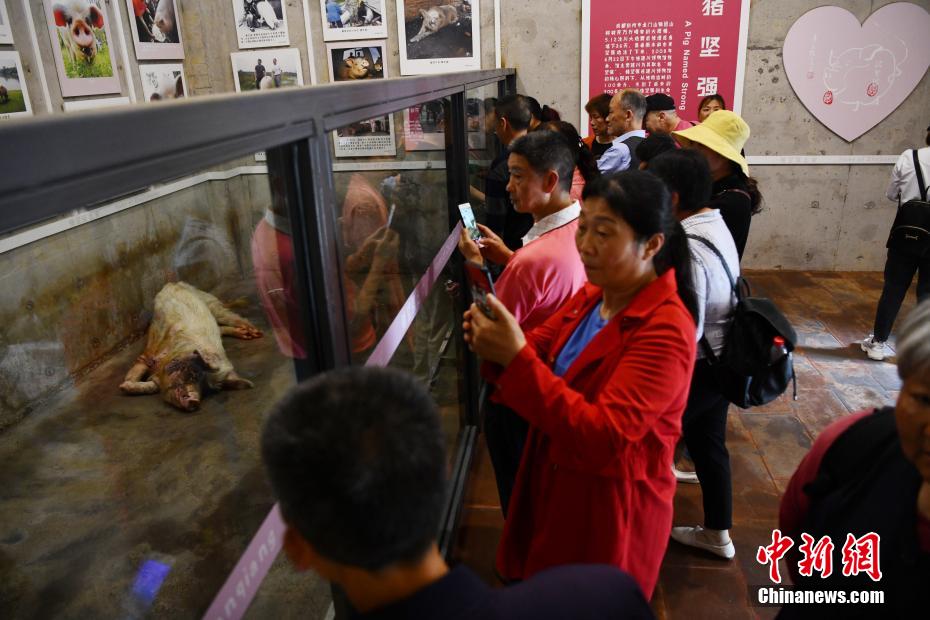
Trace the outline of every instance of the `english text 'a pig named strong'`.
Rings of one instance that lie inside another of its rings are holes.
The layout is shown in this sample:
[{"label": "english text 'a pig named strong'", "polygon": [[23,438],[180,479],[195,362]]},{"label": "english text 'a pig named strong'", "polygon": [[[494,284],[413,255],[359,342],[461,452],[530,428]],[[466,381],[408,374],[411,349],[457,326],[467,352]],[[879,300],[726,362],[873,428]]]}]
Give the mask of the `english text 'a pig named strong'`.
[{"label": "english text 'a pig named strong'", "polygon": [[155,297],[153,318],[148,331],[146,349],[127,374],[119,389],[128,394],[153,394],[160,391],[164,400],[184,411],[198,410],[205,387],[216,390],[225,389],[244,389],[254,386],[251,382],[237,375],[225,352],[221,339],[222,334],[244,339],[260,338],[262,333],[247,320],[228,309],[215,297],[183,282],[166,284]]}]

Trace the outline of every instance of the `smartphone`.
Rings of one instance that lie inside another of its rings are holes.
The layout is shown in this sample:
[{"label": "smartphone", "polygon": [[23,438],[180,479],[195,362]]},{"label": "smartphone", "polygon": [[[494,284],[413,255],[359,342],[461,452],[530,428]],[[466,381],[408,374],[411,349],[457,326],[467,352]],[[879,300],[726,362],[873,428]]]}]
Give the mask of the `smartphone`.
[{"label": "smartphone", "polygon": [[470,238],[477,243],[482,236],[479,229],[470,204],[468,203],[463,203],[458,205],[459,210],[465,227],[468,231]]},{"label": "smartphone", "polygon": [[392,223],[396,208],[396,204],[391,204],[387,218],[385,228],[390,228]]},{"label": "smartphone", "polygon": [[496,316],[487,301],[487,295],[492,294],[496,295],[490,273],[487,267],[471,261],[465,261],[465,270],[473,300],[478,306],[484,314],[493,320],[496,320]]}]

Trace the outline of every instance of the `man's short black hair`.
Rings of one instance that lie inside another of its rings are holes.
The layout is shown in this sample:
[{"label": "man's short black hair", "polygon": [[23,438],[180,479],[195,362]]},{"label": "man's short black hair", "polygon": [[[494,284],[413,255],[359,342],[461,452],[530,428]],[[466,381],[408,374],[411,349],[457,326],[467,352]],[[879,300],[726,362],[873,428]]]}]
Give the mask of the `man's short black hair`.
[{"label": "man's short black hair", "polygon": [[543,174],[551,169],[559,175],[559,185],[562,189],[567,191],[571,188],[574,169],[575,165],[573,152],[561,135],[549,130],[538,130],[527,134],[516,140],[510,146],[510,154],[516,154],[524,157],[535,172]]},{"label": "man's short black hair", "polygon": [[532,116],[538,120],[542,120],[542,107],[538,101],[538,100],[533,97],[526,95],[524,95],[531,112]]},{"label": "man's short black hair", "polygon": [[677,149],[678,145],[676,141],[671,135],[659,133],[660,134],[651,134],[644,139],[636,146],[635,151],[636,156],[639,161],[648,163],[657,156],[668,151]]},{"label": "man's short black hair", "polygon": [[496,114],[498,118],[505,118],[513,129],[519,131],[528,129],[532,118],[530,107],[525,97],[517,94],[506,96],[497,100],[495,107]]},{"label": "man's short black hair", "polygon": [[710,199],[713,183],[708,163],[705,157],[699,152],[693,149],[674,149],[661,154],[650,161],[648,171],[664,181],[670,192],[677,192],[679,197],[678,210],[687,213],[693,213],[704,207]]},{"label": "man's short black hair", "polygon": [[390,368],[350,367],[321,374],[293,388],[272,411],[262,433],[262,456],[284,519],[324,557],[335,562],[371,570],[420,558],[435,541],[444,503],[446,483],[444,442],[437,408],[423,385],[409,374]]}]

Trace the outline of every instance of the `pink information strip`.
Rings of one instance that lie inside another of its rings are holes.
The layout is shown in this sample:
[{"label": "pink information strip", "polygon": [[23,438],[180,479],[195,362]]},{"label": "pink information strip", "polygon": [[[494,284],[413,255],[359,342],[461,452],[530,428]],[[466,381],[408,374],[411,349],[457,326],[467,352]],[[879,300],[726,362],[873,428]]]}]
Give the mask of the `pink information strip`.
[{"label": "pink information strip", "polygon": [[[283,544],[285,528],[278,505],[274,505],[203,617],[206,620],[238,620],[243,617],[275,559]],[[430,293],[439,275],[455,248],[460,234],[461,223],[458,223],[447,238],[422,277],[369,357],[365,365],[386,366],[389,362],[415,318],[422,303]]]}]

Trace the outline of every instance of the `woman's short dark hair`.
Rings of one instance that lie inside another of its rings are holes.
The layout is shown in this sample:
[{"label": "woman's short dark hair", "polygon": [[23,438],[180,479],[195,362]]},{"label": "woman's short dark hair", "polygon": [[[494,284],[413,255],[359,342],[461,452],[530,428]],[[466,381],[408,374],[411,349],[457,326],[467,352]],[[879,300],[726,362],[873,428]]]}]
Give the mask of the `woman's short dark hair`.
[{"label": "woman's short dark hair", "polygon": [[670,134],[650,134],[637,145],[635,151],[636,157],[642,162],[646,162],[647,166],[651,160],[661,154],[671,150],[676,150],[679,148],[675,139]]},{"label": "woman's short dark hair", "polygon": [[601,117],[606,119],[609,113],[609,106],[612,96],[606,93],[602,93],[593,97],[586,103],[584,108],[587,113],[590,114],[594,112],[598,113]]},{"label": "woman's short dark hair", "polygon": [[395,563],[413,561],[421,557],[435,541],[445,499],[446,484],[444,444],[437,407],[423,385],[412,376],[396,369],[368,367],[347,367],[316,376],[292,389],[272,411],[262,432],[262,456],[284,519],[326,559],[372,571]]},{"label": "woman's short dark hair", "polygon": [[583,200],[594,198],[603,199],[614,214],[622,219],[633,229],[637,241],[644,242],[656,234],[665,234],[665,243],[653,260],[656,272],[660,275],[670,268],[675,268],[676,281],[680,298],[692,317],[696,320],[698,307],[691,277],[691,258],[685,233],[673,212],[669,192],[662,180],[647,171],[629,170],[602,176],[587,184],[583,192]]},{"label": "woman's short dark hair", "polygon": [[526,134],[513,142],[510,146],[510,154],[520,155],[526,159],[532,169],[541,174],[553,169],[559,175],[559,186],[567,192],[571,187],[575,163],[573,151],[561,135],[549,130],[538,130]]},{"label": "woman's short dark hair", "polygon": [[698,109],[699,110],[707,104],[712,101],[717,101],[723,109],[727,109],[726,102],[723,96],[719,94],[710,94],[712,95],[705,96],[700,102]]},{"label": "woman's short dark hair", "polygon": [[693,213],[706,206],[710,198],[713,184],[707,159],[698,151],[691,149],[676,149],[661,154],[650,162],[649,171],[663,180],[670,191],[678,194],[679,200],[677,208],[684,213]]},{"label": "woman's short dark hair", "polygon": [[595,157],[583,140],[574,126],[568,121],[549,121],[538,126],[536,131],[545,130],[554,132],[561,136],[572,151],[575,163],[585,181],[588,182],[600,174]]}]

